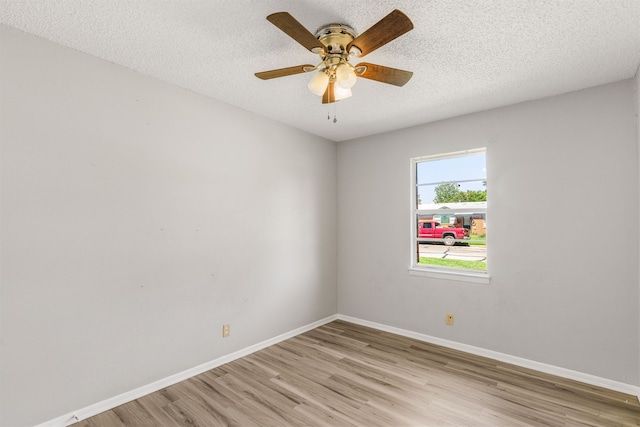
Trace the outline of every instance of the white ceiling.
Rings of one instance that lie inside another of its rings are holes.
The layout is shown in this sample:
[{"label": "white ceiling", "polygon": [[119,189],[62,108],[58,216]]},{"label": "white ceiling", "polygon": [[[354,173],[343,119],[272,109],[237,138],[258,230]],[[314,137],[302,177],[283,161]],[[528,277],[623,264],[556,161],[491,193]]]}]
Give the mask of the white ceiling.
[{"label": "white ceiling", "polygon": [[[636,74],[640,61],[640,0],[390,0],[361,1],[311,0],[286,1],[240,0],[0,0],[0,22],[258,114],[332,140],[341,141],[630,78]],[[415,72],[412,79],[402,88],[364,79],[358,80],[353,97],[328,106],[306,88],[311,75],[302,74],[264,81],[254,77],[254,72],[318,62],[316,57],[265,19],[272,12],[287,11],[313,33],[322,25],[335,22],[348,24],[361,33],[397,7],[410,17],[415,29],[361,59],[369,62]],[[329,112],[333,118],[334,106],[338,121],[326,120]]]}]

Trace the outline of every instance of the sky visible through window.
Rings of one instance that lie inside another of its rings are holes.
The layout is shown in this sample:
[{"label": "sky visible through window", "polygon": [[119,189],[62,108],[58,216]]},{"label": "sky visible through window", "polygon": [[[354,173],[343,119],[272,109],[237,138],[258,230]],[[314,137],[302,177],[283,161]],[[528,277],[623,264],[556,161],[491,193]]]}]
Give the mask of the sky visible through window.
[{"label": "sky visible through window", "polygon": [[421,204],[428,204],[432,203],[435,196],[435,189],[441,182],[472,180],[478,180],[474,182],[460,183],[460,191],[473,190],[483,190],[487,188],[482,184],[486,179],[486,152],[458,157],[431,160],[417,163],[416,168],[416,172],[417,184],[434,184],[418,186],[418,193]]}]

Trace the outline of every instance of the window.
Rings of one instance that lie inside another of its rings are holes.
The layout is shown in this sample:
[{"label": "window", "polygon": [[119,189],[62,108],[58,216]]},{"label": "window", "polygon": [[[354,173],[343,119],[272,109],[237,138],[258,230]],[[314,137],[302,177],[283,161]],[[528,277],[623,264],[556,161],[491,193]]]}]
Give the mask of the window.
[{"label": "window", "polygon": [[454,274],[472,277],[487,277],[487,201],[486,148],[477,149],[434,156],[415,158],[411,160],[412,176],[412,257],[411,270],[425,273]]}]

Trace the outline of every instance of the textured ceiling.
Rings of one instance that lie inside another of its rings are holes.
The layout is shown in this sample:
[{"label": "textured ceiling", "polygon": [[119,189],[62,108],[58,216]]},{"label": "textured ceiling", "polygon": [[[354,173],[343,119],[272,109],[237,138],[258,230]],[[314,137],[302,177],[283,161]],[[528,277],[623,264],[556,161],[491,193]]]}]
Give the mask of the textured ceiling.
[{"label": "textured ceiling", "polygon": [[[630,78],[636,74],[640,61],[640,0],[395,0],[357,1],[313,0],[283,1],[241,0],[229,1],[145,0],[0,0],[0,22],[275,120],[336,141],[340,141]],[[361,59],[369,62],[415,72],[413,78],[402,88],[364,79],[357,81],[352,97],[327,107],[306,88],[311,75],[302,74],[264,81],[255,78],[254,72],[318,62],[317,58],[265,19],[272,12],[287,11],[312,32],[325,23],[345,22],[361,33],[397,7],[410,17],[415,29]],[[326,120],[336,112],[338,121]]]}]

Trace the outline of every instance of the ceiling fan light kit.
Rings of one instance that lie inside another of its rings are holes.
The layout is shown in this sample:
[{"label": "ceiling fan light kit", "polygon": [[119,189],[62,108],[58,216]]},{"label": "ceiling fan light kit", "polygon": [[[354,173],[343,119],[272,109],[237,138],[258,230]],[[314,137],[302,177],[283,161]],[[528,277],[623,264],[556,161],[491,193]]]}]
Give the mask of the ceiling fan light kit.
[{"label": "ceiling fan light kit", "polygon": [[257,77],[264,80],[318,70],[311,79],[308,85],[309,90],[314,94],[321,97],[324,104],[338,101],[352,96],[351,88],[356,84],[359,77],[399,86],[406,84],[412,76],[411,72],[369,63],[360,63],[355,66],[350,63],[350,59],[368,54],[412,29],[413,25],[409,18],[399,10],[394,10],[359,36],[349,25],[335,23],[324,25],[312,34],[287,12],[280,12],[269,15],[268,20],[307,49],[320,57],[320,62],[314,66],[310,64],[256,73]]}]

